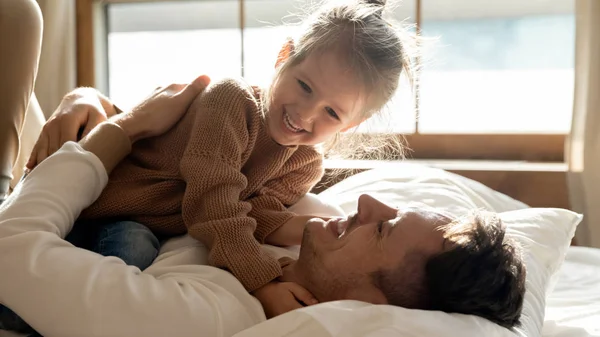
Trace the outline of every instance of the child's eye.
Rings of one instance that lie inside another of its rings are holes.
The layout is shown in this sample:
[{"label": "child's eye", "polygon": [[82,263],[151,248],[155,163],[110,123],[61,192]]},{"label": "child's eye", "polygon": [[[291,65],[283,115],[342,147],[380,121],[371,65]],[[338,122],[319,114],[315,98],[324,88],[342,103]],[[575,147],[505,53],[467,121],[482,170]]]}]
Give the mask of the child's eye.
[{"label": "child's eye", "polygon": [[337,114],[334,110],[330,108],[326,108],[327,113],[334,118],[338,120],[340,120],[339,116]]},{"label": "child's eye", "polygon": [[312,93],[312,89],[304,82],[300,80],[297,80],[298,83],[303,90],[308,93]]}]

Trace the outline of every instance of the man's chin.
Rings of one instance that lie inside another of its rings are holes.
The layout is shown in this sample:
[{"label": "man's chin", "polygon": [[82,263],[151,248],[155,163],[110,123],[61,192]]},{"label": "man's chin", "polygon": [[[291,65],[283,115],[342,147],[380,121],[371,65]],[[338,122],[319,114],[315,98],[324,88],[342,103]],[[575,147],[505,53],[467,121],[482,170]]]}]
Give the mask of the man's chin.
[{"label": "man's chin", "polygon": [[301,251],[312,245],[312,236],[308,227],[305,227],[303,231],[303,233],[300,247],[300,251]]},{"label": "man's chin", "polygon": [[314,236],[309,227],[308,226],[304,228],[303,235],[300,247],[299,254],[299,260],[306,259],[312,259],[315,254],[316,256],[316,251],[315,247]]}]

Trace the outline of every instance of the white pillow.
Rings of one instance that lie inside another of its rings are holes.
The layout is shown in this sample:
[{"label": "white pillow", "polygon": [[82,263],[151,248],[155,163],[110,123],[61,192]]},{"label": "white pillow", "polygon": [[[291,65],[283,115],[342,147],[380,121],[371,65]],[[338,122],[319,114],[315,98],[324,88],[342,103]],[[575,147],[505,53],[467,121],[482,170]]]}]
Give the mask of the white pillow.
[{"label": "white pillow", "polygon": [[356,210],[356,201],[361,194],[367,193],[391,205],[398,205],[413,201],[421,201],[433,206],[459,213],[475,207],[499,212],[501,218],[507,226],[507,234],[517,240],[524,248],[525,262],[527,266],[526,291],[522,317],[522,326],[512,331],[500,327],[483,318],[465,315],[405,309],[389,306],[375,306],[346,301],[325,303],[295,311],[275,318],[243,332],[239,336],[349,336],[502,336],[541,336],[546,296],[556,281],[553,277],[562,264],[568,247],[582,216],[564,209],[524,208],[523,204],[471,180],[440,170],[407,164],[392,170],[374,170],[361,173],[345,180],[319,195],[320,201],[313,203],[313,196],[307,197],[299,207],[294,207],[295,212],[309,214],[316,213],[338,215],[340,206],[346,213]]},{"label": "white pillow", "polygon": [[546,299],[548,295],[554,287],[557,281],[557,273],[564,261],[567,251],[576,228],[582,219],[582,215],[563,209],[556,209],[530,208],[520,210],[500,213],[501,218],[507,226],[507,234],[517,240],[523,248],[526,266],[527,266],[526,291],[522,317],[522,327],[517,329],[520,336],[528,337],[541,336],[544,319]]}]

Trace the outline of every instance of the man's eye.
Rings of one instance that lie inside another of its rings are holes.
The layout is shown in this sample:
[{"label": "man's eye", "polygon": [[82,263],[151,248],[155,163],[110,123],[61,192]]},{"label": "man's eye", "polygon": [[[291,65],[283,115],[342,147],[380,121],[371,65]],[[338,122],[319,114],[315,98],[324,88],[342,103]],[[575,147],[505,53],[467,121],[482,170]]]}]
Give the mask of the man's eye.
[{"label": "man's eye", "polygon": [[300,80],[297,80],[298,83],[303,90],[308,93],[312,93],[312,89],[304,82]]}]

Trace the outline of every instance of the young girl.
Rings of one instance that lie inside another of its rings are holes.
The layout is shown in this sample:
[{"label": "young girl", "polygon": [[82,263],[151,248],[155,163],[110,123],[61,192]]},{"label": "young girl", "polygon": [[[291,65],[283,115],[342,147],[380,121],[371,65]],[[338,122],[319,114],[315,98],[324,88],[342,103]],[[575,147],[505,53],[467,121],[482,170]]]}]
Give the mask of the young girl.
[{"label": "young girl", "polygon": [[[135,143],[131,155],[115,169],[105,190],[96,202],[82,213],[80,220],[111,220],[112,225],[99,226],[105,231],[116,225],[112,219],[133,221],[144,225],[159,237],[168,237],[187,233],[209,247],[209,264],[231,271],[249,291],[255,293],[261,302],[279,286],[275,281],[282,273],[279,263],[261,250],[261,244],[288,245],[300,244],[304,225],[309,217],[300,217],[286,210],[313,187],[323,176],[323,155],[316,146],[329,141],[338,133],[356,126],[380,110],[396,91],[402,69],[408,68],[409,62],[398,34],[382,16],[385,0],[352,0],[343,4],[327,4],[306,20],[300,37],[284,45],[277,60],[275,76],[269,89],[256,91],[241,81],[225,80],[212,85],[194,101],[183,119],[167,134]],[[148,235],[139,234],[131,241],[113,242],[118,256],[120,250],[136,251],[135,242],[143,241]],[[151,262],[157,251],[155,247],[145,259]],[[86,231],[85,224],[79,224],[79,230]],[[120,226],[136,226],[126,222]]]},{"label": "young girl", "polygon": [[213,84],[197,97],[181,120],[168,133],[134,143],[131,154],[112,172],[108,185],[98,200],[82,213],[78,224],[70,235],[71,240],[104,255],[115,255],[143,269],[156,257],[159,245],[156,237],[165,238],[187,233],[209,247],[209,264],[228,270],[261,301],[269,317],[289,310],[291,302],[316,303],[310,296],[302,293],[298,286],[276,282],[283,272],[277,260],[261,250],[261,244],[300,245],[305,222],[311,217],[295,215],[287,210],[312,188],[323,176],[323,154],[318,148],[340,133],[356,126],[378,112],[394,95],[403,69],[410,70],[410,61],[406,54],[400,37],[391,24],[382,17],[386,0],[352,0],[341,4],[324,5],[305,21],[300,37],[284,44],[276,63],[276,73],[270,86],[263,90],[256,90],[240,81],[229,79]]}]

